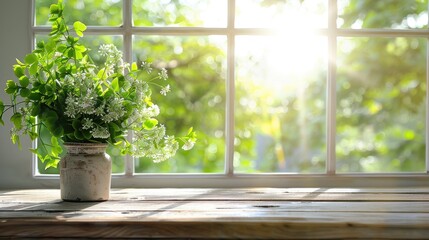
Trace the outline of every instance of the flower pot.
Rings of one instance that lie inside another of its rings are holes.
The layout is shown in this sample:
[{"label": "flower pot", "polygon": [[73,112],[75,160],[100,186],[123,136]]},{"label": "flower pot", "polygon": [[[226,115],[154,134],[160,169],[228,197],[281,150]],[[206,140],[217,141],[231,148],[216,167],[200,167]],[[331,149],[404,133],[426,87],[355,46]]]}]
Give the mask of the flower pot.
[{"label": "flower pot", "polygon": [[65,143],[64,146],[67,151],[66,155],[60,160],[60,178],[61,198],[66,201],[105,201],[109,199],[109,194],[111,183],[111,161],[109,155],[106,154],[106,150],[107,144],[87,143]]}]

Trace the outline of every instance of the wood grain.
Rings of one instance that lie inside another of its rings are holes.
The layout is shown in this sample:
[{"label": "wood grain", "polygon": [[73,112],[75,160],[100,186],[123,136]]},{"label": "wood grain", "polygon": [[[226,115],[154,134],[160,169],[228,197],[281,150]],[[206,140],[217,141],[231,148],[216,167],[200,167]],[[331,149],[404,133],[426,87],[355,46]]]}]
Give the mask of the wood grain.
[{"label": "wood grain", "polygon": [[409,189],[337,189],[248,188],[250,189],[112,189],[110,201],[93,203],[87,202],[64,202],[59,199],[59,190],[38,189],[34,190],[13,190],[0,192],[0,238],[65,238],[158,238],[233,239],[340,239],[344,238],[407,239],[429,239],[429,188]]}]

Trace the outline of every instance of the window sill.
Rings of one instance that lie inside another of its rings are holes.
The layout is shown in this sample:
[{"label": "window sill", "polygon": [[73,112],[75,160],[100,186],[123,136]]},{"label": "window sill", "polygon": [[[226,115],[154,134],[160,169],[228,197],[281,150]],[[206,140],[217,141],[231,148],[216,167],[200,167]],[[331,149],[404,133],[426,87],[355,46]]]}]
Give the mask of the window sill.
[{"label": "window sill", "polygon": [[416,239],[429,237],[429,188],[394,188],[389,189],[369,188],[292,188],[184,189],[112,189],[110,201],[96,203],[82,203],[64,202],[59,199],[59,190],[48,190],[44,189],[0,191],[0,238],[16,237],[67,238],[210,238],[216,239],[239,238],[268,239],[291,238],[297,239],[314,238],[391,238]]}]

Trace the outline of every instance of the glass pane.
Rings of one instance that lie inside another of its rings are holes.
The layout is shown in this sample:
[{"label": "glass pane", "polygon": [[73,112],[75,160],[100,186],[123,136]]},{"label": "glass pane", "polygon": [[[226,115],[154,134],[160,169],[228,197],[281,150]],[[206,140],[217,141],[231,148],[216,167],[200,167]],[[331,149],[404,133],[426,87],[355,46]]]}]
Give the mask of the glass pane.
[{"label": "glass pane", "polygon": [[425,168],[425,157],[426,71],[426,38],[363,38],[340,38],[338,50],[337,89],[337,170],[341,172],[422,172]]},{"label": "glass pane", "polygon": [[145,61],[152,62],[155,68],[166,67],[169,72],[169,83],[172,91],[165,97],[156,92],[152,95],[153,101],[159,105],[161,110],[159,120],[167,127],[167,133],[179,136],[184,135],[191,126],[197,131],[198,140],[194,148],[190,151],[178,151],[175,157],[164,162],[155,164],[149,159],[135,159],[136,173],[162,173],[166,172],[175,173],[202,172],[206,173],[223,172],[224,168],[225,142],[224,138],[225,132],[225,80],[226,38],[222,36],[171,37],[167,36],[135,36],[133,41],[134,57],[138,62]]},{"label": "glass pane", "polygon": [[[90,53],[89,53],[95,64],[101,64],[101,58],[98,53],[98,47],[102,44],[108,44],[110,43],[115,44],[121,51],[123,48],[123,43],[122,36],[114,36],[98,35],[96,36],[86,35],[81,39],[81,43],[90,49]],[[124,157],[120,155],[121,154],[110,146],[107,148],[107,152],[110,156],[112,160],[112,173],[122,173],[125,171],[124,162]],[[58,169],[49,168],[45,170],[45,165],[38,159],[38,168],[39,172],[43,174],[58,173]],[[50,134],[46,131],[42,131],[41,135],[42,139],[46,142],[50,142]],[[36,35],[36,41],[47,41],[49,36],[43,35]],[[39,143],[40,143],[41,139],[38,139]]]},{"label": "glass pane", "polygon": [[287,172],[310,173],[325,171],[326,149],[326,109],[325,105],[327,52],[327,38],[313,36],[291,37],[242,37],[236,38],[236,51],[237,61],[236,76],[235,142],[234,165],[237,172]]},{"label": "glass pane", "polygon": [[257,27],[280,28],[326,28],[328,20],[327,17],[327,5],[328,1],[324,0],[299,0],[277,1],[255,0],[236,0],[236,27]]},{"label": "glass pane", "polygon": [[226,27],[227,19],[227,0],[182,0],[174,1],[166,0],[162,1],[156,0],[133,0],[133,20],[135,26],[164,26],[187,27],[193,26],[194,27]]},{"label": "glass pane", "polygon": [[343,28],[363,29],[364,28],[380,28],[403,29],[416,29],[427,28],[428,20],[428,0],[385,0],[381,1],[367,0],[338,0],[338,16],[337,23],[338,27]]},{"label": "glass pane", "polygon": [[[63,0],[64,8],[64,15],[68,24],[71,25],[78,20],[88,25],[101,26],[120,26],[122,23],[122,0]],[[48,25],[52,24],[48,21],[50,12],[49,8],[52,3],[57,3],[57,0],[35,0],[35,9],[36,25]]]}]

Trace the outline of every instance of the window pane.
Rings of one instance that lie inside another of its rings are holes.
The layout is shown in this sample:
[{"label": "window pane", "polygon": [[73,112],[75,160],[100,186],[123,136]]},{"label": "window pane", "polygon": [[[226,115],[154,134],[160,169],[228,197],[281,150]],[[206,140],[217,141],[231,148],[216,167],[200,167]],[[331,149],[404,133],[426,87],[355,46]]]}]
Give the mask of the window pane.
[{"label": "window pane", "polygon": [[338,27],[345,28],[361,29],[364,28],[381,28],[406,29],[427,28],[428,18],[428,0],[385,0],[381,1],[367,0],[338,0],[338,17],[337,21]]},{"label": "window pane", "polygon": [[133,0],[133,20],[135,26],[166,26],[187,27],[192,26],[197,27],[226,27],[227,17],[227,0],[183,0],[175,1],[143,0]]},{"label": "window pane", "polygon": [[161,96],[157,91],[152,95],[153,101],[159,105],[161,110],[160,122],[165,123],[167,133],[179,136],[186,134],[189,127],[193,126],[198,135],[198,140],[194,148],[190,151],[179,151],[174,158],[161,163],[155,164],[149,159],[136,159],[135,164],[137,173],[146,173],[169,172],[173,173],[184,172],[203,172],[208,173],[223,172],[224,168],[225,142],[224,138],[225,132],[225,66],[226,38],[222,36],[171,37],[167,36],[135,36],[133,44],[134,57],[138,62],[145,61],[152,62],[155,68],[166,67],[169,72],[169,83],[172,91],[165,96]]},{"label": "window pane", "polygon": [[337,103],[337,168],[339,172],[422,172],[425,168],[425,156],[426,72],[426,38],[363,38],[340,38],[338,50]]},{"label": "window pane", "polygon": [[326,38],[310,36],[300,37],[243,37],[236,38],[237,65],[235,125],[235,152],[234,165],[237,172],[297,172],[302,173],[325,172],[326,148],[326,117],[325,108],[327,43]]},{"label": "window pane", "polygon": [[[88,25],[101,26],[118,26],[122,24],[122,0],[64,0],[63,4],[65,8],[64,15],[68,24],[71,25],[78,20]],[[35,0],[35,9],[36,25],[52,25],[48,20],[50,12],[49,8],[52,3],[57,3],[57,0]]]},{"label": "window pane", "polygon": [[[95,64],[100,64],[102,60],[98,52],[98,47],[102,44],[106,44],[110,43],[114,44],[121,50],[123,49],[122,42],[122,36],[96,36],[86,35],[79,41],[90,49],[90,53],[89,53]],[[107,148],[107,152],[110,156],[112,160],[112,173],[123,173],[125,169],[124,166],[124,157],[120,155],[121,154],[110,146]],[[51,168],[45,170],[45,165],[38,159],[38,168],[39,172],[43,174],[58,173],[59,168],[55,169]],[[42,129],[41,136],[42,139],[38,140],[40,146],[40,141],[50,142],[50,136],[48,131]],[[44,35],[36,35],[36,41],[48,41],[48,36]]]},{"label": "window pane", "polygon": [[322,28],[327,27],[327,0],[299,0],[277,1],[253,0],[236,0],[236,27],[257,27],[280,28]]}]

